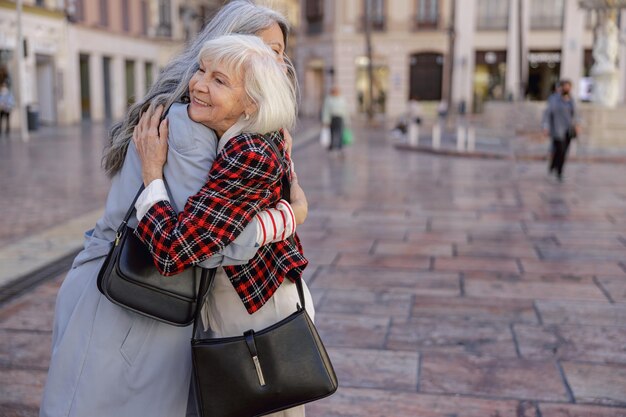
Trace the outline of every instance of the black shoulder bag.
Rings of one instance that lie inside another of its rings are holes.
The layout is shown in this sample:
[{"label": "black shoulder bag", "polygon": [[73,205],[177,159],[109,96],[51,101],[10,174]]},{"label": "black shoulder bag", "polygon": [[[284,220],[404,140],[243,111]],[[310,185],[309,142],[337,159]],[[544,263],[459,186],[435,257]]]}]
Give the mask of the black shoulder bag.
[{"label": "black shoulder bag", "polygon": [[[301,279],[296,282],[300,303],[293,314],[273,325],[258,332],[249,329],[242,336],[225,338],[207,339],[198,338],[197,327],[200,320],[200,308],[197,309],[192,341],[191,340],[196,399],[200,415],[204,417],[257,417],[287,409],[329,396],[337,390],[338,382],[332,364],[316,329],[305,309],[305,299]],[[210,286],[209,279],[203,279],[198,298],[199,306]],[[282,197],[288,201],[290,193],[288,178],[282,176]],[[270,137],[269,142],[280,160],[280,154]]]},{"label": "black shoulder bag", "polygon": [[161,275],[154,264],[152,255],[140,239],[134,234],[134,230],[127,223],[134,210],[135,203],[144,188],[142,184],[117,231],[115,241],[106,259],[99,272],[97,282],[98,288],[103,295],[112,302],[127,309],[162,322],[177,326],[187,326],[193,322],[197,308],[197,295],[201,277],[207,275],[207,270],[197,267],[189,268],[177,275],[168,277]]}]

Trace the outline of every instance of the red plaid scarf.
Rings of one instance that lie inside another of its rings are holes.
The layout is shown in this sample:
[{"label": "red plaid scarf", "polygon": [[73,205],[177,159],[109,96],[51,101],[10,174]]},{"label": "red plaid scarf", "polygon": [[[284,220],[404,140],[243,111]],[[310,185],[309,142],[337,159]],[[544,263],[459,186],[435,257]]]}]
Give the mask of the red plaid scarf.
[{"label": "red plaid scarf", "polygon": [[[279,131],[267,135],[243,134],[231,139],[217,156],[212,166],[206,183],[197,194],[189,198],[183,211],[177,215],[169,202],[161,201],[152,206],[139,223],[135,233],[146,244],[153,256],[157,267],[162,274],[168,276],[176,275],[188,267],[200,263],[221,250],[235,239],[258,212],[276,206],[281,197],[280,182],[283,175],[291,175],[288,156],[284,151],[284,137]],[[244,265],[223,267],[250,315],[261,308],[271,297],[286,277],[293,281],[299,279],[308,262],[304,257],[299,239],[295,236],[295,245],[287,241],[283,241],[266,245],[260,248],[254,258]],[[267,140],[274,140],[284,158],[279,158],[268,144]]]}]

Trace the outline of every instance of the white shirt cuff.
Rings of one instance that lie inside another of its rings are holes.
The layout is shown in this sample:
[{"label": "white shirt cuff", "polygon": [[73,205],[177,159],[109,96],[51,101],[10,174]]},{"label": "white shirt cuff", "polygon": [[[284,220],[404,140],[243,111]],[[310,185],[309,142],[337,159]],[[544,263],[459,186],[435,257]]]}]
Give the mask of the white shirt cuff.
[{"label": "white shirt cuff", "polygon": [[155,179],[146,187],[140,195],[135,204],[136,214],[137,219],[139,222],[154,204],[160,201],[170,201],[163,179]]}]

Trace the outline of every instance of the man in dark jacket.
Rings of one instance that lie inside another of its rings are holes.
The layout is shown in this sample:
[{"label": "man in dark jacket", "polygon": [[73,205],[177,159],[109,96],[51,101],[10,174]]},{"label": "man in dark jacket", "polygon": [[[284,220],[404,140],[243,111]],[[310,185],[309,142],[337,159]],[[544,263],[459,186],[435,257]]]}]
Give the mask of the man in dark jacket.
[{"label": "man in dark jacket", "polygon": [[563,79],[560,83],[560,91],[553,94],[548,98],[546,110],[544,112],[542,124],[545,134],[550,136],[552,140],[552,151],[550,167],[550,172],[556,172],[557,179],[561,182],[563,178],[562,174],[570,142],[574,138],[578,135],[579,129],[578,115],[574,101],[570,94],[571,90],[571,82]]}]

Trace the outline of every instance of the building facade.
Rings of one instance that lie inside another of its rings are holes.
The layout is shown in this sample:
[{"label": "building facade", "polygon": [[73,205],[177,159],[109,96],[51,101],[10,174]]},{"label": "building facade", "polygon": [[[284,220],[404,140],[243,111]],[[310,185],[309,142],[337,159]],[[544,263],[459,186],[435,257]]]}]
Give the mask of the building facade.
[{"label": "building facade", "polygon": [[[488,100],[544,100],[556,80],[566,78],[572,80],[578,96],[580,86],[582,95],[593,60],[592,55],[594,15],[581,10],[576,0],[302,0],[299,47],[295,56],[303,92],[302,113],[310,115],[318,115],[323,98],[333,83],[339,85],[354,114],[365,112],[369,93],[364,26],[364,7],[368,2],[371,8],[374,79],[373,83],[374,111],[395,118],[404,113],[409,96],[434,104],[444,100],[455,110],[480,111]],[[626,42],[620,45],[621,103],[626,96]],[[620,22],[622,38],[626,40],[626,12],[622,12]]]},{"label": "building facade", "polygon": [[[160,70],[183,45],[201,29],[205,20],[219,8],[222,2],[215,0],[24,0],[22,19],[25,50],[24,101],[32,109],[37,109],[40,123],[65,125],[85,120],[98,121],[122,118],[129,105],[145,94]],[[17,97],[21,97],[16,79],[17,61],[15,56],[17,33],[17,18],[15,1],[0,0],[0,77],[8,82]],[[19,125],[19,112],[13,112],[14,126]]]}]

